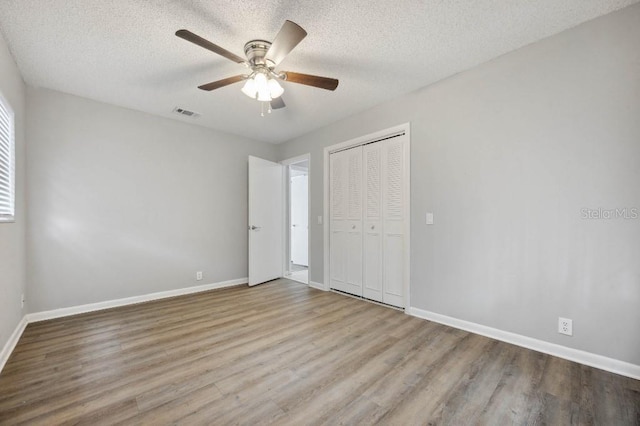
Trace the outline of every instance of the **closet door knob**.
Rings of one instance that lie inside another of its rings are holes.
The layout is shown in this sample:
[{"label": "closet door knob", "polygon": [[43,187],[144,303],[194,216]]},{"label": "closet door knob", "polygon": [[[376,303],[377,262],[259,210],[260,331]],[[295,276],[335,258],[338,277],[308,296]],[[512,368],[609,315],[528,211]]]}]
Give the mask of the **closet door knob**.
[{"label": "closet door knob", "polygon": [[352,225],[352,230],[353,230],[357,227],[355,225]]},{"label": "closet door knob", "polygon": [[371,230],[374,230],[375,229],[375,225],[372,225],[371,228]]}]

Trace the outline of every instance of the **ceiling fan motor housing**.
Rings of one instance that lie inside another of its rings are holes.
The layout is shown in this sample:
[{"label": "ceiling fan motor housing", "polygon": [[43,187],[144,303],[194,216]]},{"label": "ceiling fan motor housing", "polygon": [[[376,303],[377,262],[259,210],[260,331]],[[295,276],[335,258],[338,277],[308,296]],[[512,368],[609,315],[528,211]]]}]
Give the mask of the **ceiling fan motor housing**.
[{"label": "ceiling fan motor housing", "polygon": [[259,65],[268,66],[272,66],[275,64],[267,64],[265,57],[272,43],[264,40],[253,40],[246,43],[244,48],[246,56],[249,62],[253,66]]}]

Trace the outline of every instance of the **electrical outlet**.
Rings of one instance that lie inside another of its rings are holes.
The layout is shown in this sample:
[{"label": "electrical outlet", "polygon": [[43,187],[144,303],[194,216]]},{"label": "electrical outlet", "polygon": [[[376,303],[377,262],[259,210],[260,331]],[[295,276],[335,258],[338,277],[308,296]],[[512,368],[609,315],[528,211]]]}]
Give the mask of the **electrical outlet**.
[{"label": "electrical outlet", "polygon": [[558,332],[561,334],[572,336],[572,320],[570,319],[560,317],[558,323]]},{"label": "electrical outlet", "polygon": [[196,280],[200,281],[201,280],[203,279],[203,272],[201,271],[197,271],[196,274]]}]

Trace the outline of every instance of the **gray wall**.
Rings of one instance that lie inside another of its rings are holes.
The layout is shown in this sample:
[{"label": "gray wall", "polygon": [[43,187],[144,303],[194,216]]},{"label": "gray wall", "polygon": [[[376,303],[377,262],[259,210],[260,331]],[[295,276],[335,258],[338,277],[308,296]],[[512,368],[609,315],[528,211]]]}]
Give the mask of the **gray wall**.
[{"label": "gray wall", "polygon": [[5,99],[9,102],[15,114],[16,160],[16,220],[12,223],[0,223],[0,350],[4,347],[22,317],[21,297],[25,292],[25,216],[25,180],[24,176],[25,154],[25,134],[24,130],[25,106],[25,86],[13,59],[2,36],[0,34],[0,91]]},{"label": "gray wall", "polygon": [[[167,119],[157,117],[49,90],[29,88],[27,92],[28,174],[29,187],[28,266],[28,295],[31,311],[35,312],[247,277],[247,158],[249,154],[271,159],[276,155],[274,146]],[[204,281],[195,281],[195,271],[204,271]]]},{"label": "gray wall", "polygon": [[[279,146],[281,159],[311,152],[311,281],[323,282],[322,227],[316,224],[316,216],[323,214],[322,148],[404,122],[411,122],[411,217],[411,306],[634,363],[640,365],[640,219],[583,220],[582,208],[640,208],[640,4],[593,21],[501,57],[486,64]],[[572,318],[574,330],[573,338],[557,334],[557,316]],[[435,225],[425,226],[425,212],[435,212]]]}]

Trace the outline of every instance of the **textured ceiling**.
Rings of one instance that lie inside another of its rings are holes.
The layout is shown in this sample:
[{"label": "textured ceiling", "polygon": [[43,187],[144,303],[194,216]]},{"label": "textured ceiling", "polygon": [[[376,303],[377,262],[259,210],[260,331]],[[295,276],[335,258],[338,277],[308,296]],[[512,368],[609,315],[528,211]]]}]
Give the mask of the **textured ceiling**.
[{"label": "textured ceiling", "polygon": [[[282,142],[459,72],[513,50],[638,1],[634,0],[405,0],[399,1],[359,0],[292,1],[288,0],[50,0],[0,0],[0,28],[27,84],[56,90],[269,142]],[[241,56],[245,41],[258,38],[272,40],[286,18],[306,28],[308,35],[277,69],[338,78],[341,85],[333,92],[284,82],[286,108],[260,118],[260,104],[242,94],[240,83],[211,92],[197,90],[198,85],[245,72],[244,67],[176,37],[175,30],[185,28]],[[197,119],[181,117],[171,112],[177,106],[203,114]]]}]

